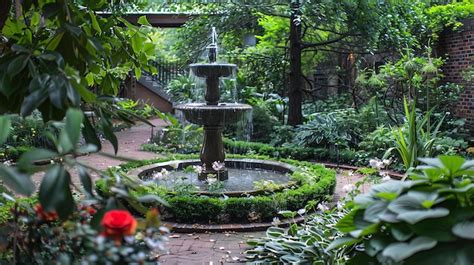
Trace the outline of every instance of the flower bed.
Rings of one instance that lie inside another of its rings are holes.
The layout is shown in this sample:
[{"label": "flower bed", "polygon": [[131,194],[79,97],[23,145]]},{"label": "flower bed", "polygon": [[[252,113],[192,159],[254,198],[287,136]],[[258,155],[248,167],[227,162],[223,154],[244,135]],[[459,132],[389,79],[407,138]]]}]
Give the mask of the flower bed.
[{"label": "flower bed", "polygon": [[[138,195],[152,194],[163,198],[168,204],[167,206],[149,205],[151,207],[160,207],[163,219],[186,223],[242,223],[271,221],[282,210],[297,210],[305,207],[310,200],[318,202],[324,200],[333,193],[336,184],[335,171],[330,169],[326,169],[323,165],[286,159],[276,160],[297,167],[290,177],[296,184],[283,190],[274,192],[269,189],[267,193],[255,196],[249,196],[244,193],[239,197],[225,197],[220,193],[210,194],[206,196],[189,193],[174,193],[161,186],[155,184],[147,185],[140,185],[136,190],[132,191]],[[121,166],[121,170],[125,171],[147,165],[179,159],[196,159],[197,155],[177,155],[171,158],[131,162]],[[106,194],[109,183],[100,180],[97,184],[99,190]],[[256,156],[251,158],[268,159],[268,157]],[[234,155],[229,158],[245,158],[242,156]]]}]

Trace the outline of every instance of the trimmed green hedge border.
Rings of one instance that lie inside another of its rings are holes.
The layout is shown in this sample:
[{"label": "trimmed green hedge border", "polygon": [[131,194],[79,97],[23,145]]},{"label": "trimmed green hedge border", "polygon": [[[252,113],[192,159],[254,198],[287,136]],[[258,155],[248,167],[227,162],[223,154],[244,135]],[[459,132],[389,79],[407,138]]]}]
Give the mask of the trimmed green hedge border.
[{"label": "trimmed green hedge border", "polygon": [[[223,198],[187,194],[183,195],[170,194],[167,190],[155,185],[142,187],[134,192],[138,195],[154,194],[164,199],[169,205],[159,207],[163,214],[164,219],[185,223],[244,223],[249,222],[249,216],[253,216],[255,222],[267,222],[277,215],[280,210],[291,210],[295,211],[304,208],[309,201],[321,201],[333,194],[336,183],[336,172],[331,169],[327,169],[323,165],[287,159],[272,159],[293,165],[300,169],[294,172],[291,178],[300,184],[293,189],[287,189],[282,191],[259,196]],[[130,162],[122,165],[121,169],[125,171],[142,166],[174,160],[197,159],[198,155],[175,155],[171,157],[152,160]],[[228,158],[250,158],[270,160],[268,156],[253,156],[229,155]],[[108,184],[104,181],[97,181],[97,189],[106,194]]]},{"label": "trimmed green hedge border", "polygon": [[238,141],[228,139],[224,139],[225,148],[233,154],[240,154],[242,155],[254,152],[258,154],[278,158],[290,158],[298,160],[310,160],[331,161],[335,162],[353,164],[356,159],[357,152],[352,150],[347,149],[339,150],[339,155],[336,150],[332,150],[325,148],[311,148],[289,147],[282,146],[276,147],[268,144],[256,142]]},{"label": "trimmed green hedge border", "polygon": [[[332,150],[325,148],[312,148],[290,147],[281,146],[277,147],[268,144],[257,142],[238,141],[225,138],[223,142],[228,153],[246,155],[254,153],[275,158],[290,158],[298,160],[312,160],[336,162],[354,165],[362,164],[359,162],[364,159],[363,155],[368,156],[367,152],[360,151],[356,151],[349,149],[345,149],[339,150],[339,154],[336,150]],[[142,144],[141,150],[150,152],[161,153],[167,153],[167,149],[155,144]],[[361,163],[365,165],[367,163]]]}]

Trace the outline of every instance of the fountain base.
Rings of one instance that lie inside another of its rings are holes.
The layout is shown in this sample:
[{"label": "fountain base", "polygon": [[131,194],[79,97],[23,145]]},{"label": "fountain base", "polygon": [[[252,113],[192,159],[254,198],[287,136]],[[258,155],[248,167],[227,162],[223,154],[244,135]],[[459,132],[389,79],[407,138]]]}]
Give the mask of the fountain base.
[{"label": "fountain base", "polygon": [[212,170],[204,170],[199,174],[198,175],[198,180],[203,181],[205,181],[209,179],[210,178],[215,178],[219,181],[223,181],[228,179],[228,171],[226,168],[218,171]]}]

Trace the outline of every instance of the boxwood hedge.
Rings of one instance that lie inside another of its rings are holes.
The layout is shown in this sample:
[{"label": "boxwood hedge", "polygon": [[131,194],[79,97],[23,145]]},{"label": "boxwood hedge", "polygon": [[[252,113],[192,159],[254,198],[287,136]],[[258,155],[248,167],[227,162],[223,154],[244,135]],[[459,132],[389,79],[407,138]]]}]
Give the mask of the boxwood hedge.
[{"label": "boxwood hedge", "polygon": [[[271,221],[273,217],[277,216],[280,210],[297,210],[303,208],[310,201],[319,201],[327,199],[334,191],[336,183],[336,174],[334,170],[325,168],[323,165],[287,159],[273,159],[299,168],[291,175],[291,179],[295,181],[298,185],[276,192],[269,192],[265,194],[256,196],[247,196],[226,198],[225,196],[206,196],[194,194],[173,194],[161,186],[153,185],[142,186],[134,192],[138,195],[152,194],[163,198],[169,205],[147,205],[151,207],[159,207],[163,215],[163,219],[186,223],[239,223]],[[146,165],[174,160],[197,159],[198,155],[176,155],[171,157],[151,160],[130,162],[121,166],[121,170],[125,171]],[[107,195],[107,182],[103,180],[96,183],[98,190]],[[265,156],[253,156],[229,155],[230,158],[239,158],[270,159]]]}]

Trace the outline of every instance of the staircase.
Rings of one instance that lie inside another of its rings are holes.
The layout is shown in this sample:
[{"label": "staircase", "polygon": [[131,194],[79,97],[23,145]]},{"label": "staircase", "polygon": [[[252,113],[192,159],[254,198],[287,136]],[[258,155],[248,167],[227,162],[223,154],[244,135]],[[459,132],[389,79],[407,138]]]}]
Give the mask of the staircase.
[{"label": "staircase", "polygon": [[171,63],[159,60],[151,63],[157,68],[157,74],[154,75],[148,72],[143,71],[141,77],[137,80],[136,85],[132,94],[132,98],[136,100],[142,100],[150,104],[164,112],[172,112],[173,110],[174,103],[171,98],[166,92],[166,87],[169,82],[179,76],[187,73],[186,69],[181,67],[175,63]]}]

